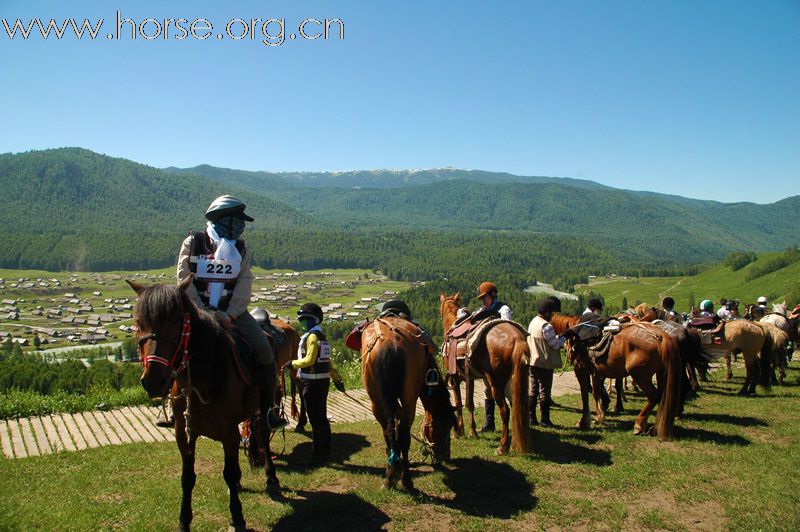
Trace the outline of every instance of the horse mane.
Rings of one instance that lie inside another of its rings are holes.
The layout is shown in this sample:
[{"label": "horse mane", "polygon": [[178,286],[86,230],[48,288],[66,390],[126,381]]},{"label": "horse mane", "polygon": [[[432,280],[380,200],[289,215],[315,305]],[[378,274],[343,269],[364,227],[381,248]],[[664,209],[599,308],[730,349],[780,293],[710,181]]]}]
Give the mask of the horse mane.
[{"label": "horse mane", "polygon": [[574,326],[580,322],[580,317],[566,314],[558,313],[554,313],[551,317],[549,321],[554,328],[557,332],[562,331],[558,334],[563,334],[567,329]]},{"label": "horse mane", "polygon": [[210,363],[221,378],[224,373],[224,352],[233,349],[233,340],[213,314],[200,309],[177,286],[158,284],[149,286],[139,294],[134,311],[134,317],[138,326],[151,330],[164,323],[176,322],[180,319],[181,309],[189,314],[192,324],[192,329],[189,346],[193,361],[204,367]]}]

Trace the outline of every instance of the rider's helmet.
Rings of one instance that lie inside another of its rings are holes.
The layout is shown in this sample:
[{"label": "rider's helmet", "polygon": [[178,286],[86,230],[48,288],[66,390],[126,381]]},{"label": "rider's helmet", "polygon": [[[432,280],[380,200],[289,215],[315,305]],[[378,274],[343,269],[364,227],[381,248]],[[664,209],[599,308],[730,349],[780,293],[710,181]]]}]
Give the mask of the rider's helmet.
[{"label": "rider's helmet", "polygon": [[554,303],[555,307],[553,311],[554,312],[561,312],[562,308],[561,303],[561,301],[557,296],[551,295],[544,298],[550,300]]},{"label": "rider's helmet", "polygon": [[536,304],[537,313],[543,316],[548,313],[556,312],[556,305],[551,299],[546,298],[539,300]]},{"label": "rider's helmet", "polygon": [[225,215],[231,215],[251,222],[255,220],[244,213],[246,206],[241,200],[229,195],[223,195],[215,199],[210,205],[205,213],[205,217],[212,222],[215,222]]},{"label": "rider's helmet", "polygon": [[411,320],[412,318],[410,310],[408,306],[404,301],[396,299],[392,299],[384,303],[381,308],[381,313],[391,311],[397,314],[406,319]]},{"label": "rider's helmet", "polygon": [[478,288],[478,294],[476,299],[480,299],[486,295],[491,295],[496,298],[497,292],[497,288],[495,284],[491,282],[487,281],[480,284]]},{"label": "rider's helmet", "polygon": [[587,307],[591,309],[602,310],[603,308],[602,302],[597,298],[590,298],[587,304]]},{"label": "rider's helmet", "polygon": [[663,308],[668,309],[673,309],[675,304],[675,299],[669,296],[668,296],[664,298],[663,297],[662,304]]},{"label": "rider's helmet", "polygon": [[713,311],[713,302],[710,300],[706,299],[701,302],[701,309],[709,312]]},{"label": "rider's helmet", "polygon": [[765,306],[767,303],[767,298],[764,296],[760,296],[757,300],[758,305],[761,306]]},{"label": "rider's helmet", "polygon": [[319,325],[323,320],[323,313],[321,309],[318,304],[312,303],[306,303],[300,307],[297,313],[298,319],[301,320],[306,317],[310,317],[314,319],[316,324]]},{"label": "rider's helmet", "polygon": [[262,308],[258,307],[250,311],[250,313],[253,317],[258,323],[264,323],[269,321],[269,315],[267,311]]}]

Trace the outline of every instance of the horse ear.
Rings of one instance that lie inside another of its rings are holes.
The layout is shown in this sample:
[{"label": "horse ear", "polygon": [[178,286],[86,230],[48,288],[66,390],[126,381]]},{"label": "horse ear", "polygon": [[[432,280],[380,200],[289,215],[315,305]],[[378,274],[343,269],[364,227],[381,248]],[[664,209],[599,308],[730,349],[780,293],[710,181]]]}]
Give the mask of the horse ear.
[{"label": "horse ear", "polygon": [[181,292],[185,292],[185,291],[192,282],[193,278],[193,274],[190,273],[184,280],[178,282],[177,286]]},{"label": "horse ear", "polygon": [[457,292],[454,297],[454,300],[457,305],[459,304],[461,299],[461,295],[460,292]]},{"label": "horse ear", "polygon": [[446,299],[445,295],[444,293],[440,293],[440,302],[444,302]]},{"label": "horse ear", "polygon": [[126,279],[126,283],[138,294],[141,294],[146,288],[145,286],[130,280]]}]

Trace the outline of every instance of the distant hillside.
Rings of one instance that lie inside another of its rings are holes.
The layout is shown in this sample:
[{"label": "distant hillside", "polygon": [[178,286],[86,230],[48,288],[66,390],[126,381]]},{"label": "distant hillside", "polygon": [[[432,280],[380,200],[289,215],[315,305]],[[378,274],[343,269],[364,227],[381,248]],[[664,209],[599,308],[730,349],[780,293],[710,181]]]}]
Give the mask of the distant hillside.
[{"label": "distant hillside", "polygon": [[4,195],[0,221],[3,230],[68,234],[86,230],[113,231],[137,234],[142,232],[169,231],[183,232],[203,224],[203,213],[213,198],[224,193],[238,194],[248,204],[248,210],[264,227],[296,225],[307,221],[307,217],[290,207],[262,195],[229,186],[211,178],[170,174],[154,168],[124,159],[108,157],[81,148],[66,148],[15,154],[0,154],[0,185]]},{"label": "distant hillside", "polygon": [[383,171],[307,174],[247,172],[202,166],[186,170],[267,194],[313,216],[328,226],[399,227],[428,230],[478,229],[528,231],[537,233],[577,236],[622,253],[631,260],[651,260],[657,263],[680,261],[701,262],[719,259],[728,252],[740,249],[771,251],[800,243],[800,195],[767,205],[744,203],[729,204],[662,194],[620,190],[587,181],[563,178],[523,177],[500,173],[453,170]]},{"label": "distant hillside", "polygon": [[230,184],[251,187],[256,190],[275,189],[285,189],[287,184],[302,187],[327,188],[398,188],[413,187],[448,181],[466,180],[481,183],[528,183],[541,184],[550,183],[565,184],[591,190],[597,190],[611,188],[592,181],[561,177],[531,176],[519,176],[503,172],[492,172],[476,170],[465,170],[449,168],[414,170],[370,170],[335,172],[255,172],[214,167],[209,165],[201,165],[190,168],[182,168],[168,167],[165,171],[176,173],[187,173],[206,176],[221,180]]},{"label": "distant hillside", "polygon": [[760,296],[765,296],[772,302],[782,302],[785,298],[791,306],[800,302],[800,261],[795,260],[783,267],[765,274],[754,277],[753,269],[763,268],[765,263],[787,254],[785,253],[758,254],[755,261],[736,271],[722,263],[713,265],[693,276],[677,277],[649,277],[620,279],[599,278],[592,280],[589,284],[576,287],[576,293],[587,293],[591,291],[602,294],[607,304],[619,309],[624,296],[629,304],[643,302],[657,305],[663,297],[668,295],[674,298],[680,311],[688,310],[690,303],[698,304],[704,299],[711,299],[717,304],[721,298],[738,299],[743,303],[752,303]]}]

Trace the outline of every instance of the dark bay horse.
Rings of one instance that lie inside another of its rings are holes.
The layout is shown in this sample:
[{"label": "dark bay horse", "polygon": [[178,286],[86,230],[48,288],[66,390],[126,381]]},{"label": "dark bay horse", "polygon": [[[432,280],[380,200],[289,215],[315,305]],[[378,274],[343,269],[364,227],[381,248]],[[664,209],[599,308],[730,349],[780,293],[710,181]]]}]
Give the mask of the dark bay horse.
[{"label": "dark bay horse", "polygon": [[[182,460],[182,499],[178,530],[188,530],[192,519],[191,498],[196,479],[194,468],[196,440],[201,435],[221,442],[224,450],[223,476],[228,487],[232,529],[245,531],[245,522],[238,493],[241,474],[238,458],[240,438],[238,424],[252,416],[259,409],[259,389],[256,383],[245,384],[237,370],[233,341],[220,322],[211,314],[197,308],[184,293],[191,281],[190,277],[177,286],[159,285],[144,286],[131,281],[126,281],[138,294],[135,308],[136,336],[143,367],[141,383],[151,398],[170,397],[175,416],[175,436]],[[270,453],[267,448],[265,469],[267,491],[270,495],[279,493],[279,483]]]},{"label": "dark bay horse", "polygon": [[435,459],[441,461],[450,459],[450,431],[456,424],[446,385],[433,356],[434,347],[428,344],[420,329],[408,320],[393,316],[387,316],[373,321],[363,330],[361,347],[362,369],[362,380],[371,401],[374,417],[382,427],[387,449],[388,462],[383,486],[389,488],[394,486],[399,478],[406,489],[410,491],[414,490],[410,472],[409,453],[412,426],[415,416],[417,400],[421,400],[426,413],[422,428],[423,443],[431,448]]},{"label": "dark bay horse", "polygon": [[[497,450],[498,455],[507,454],[510,444],[516,452],[527,453],[529,444],[528,369],[530,350],[525,336],[518,328],[508,323],[500,323],[489,329],[478,350],[471,355],[469,366],[484,378],[490,387],[492,396],[500,411],[503,426],[500,444]],[[440,309],[445,333],[453,326],[460,306],[460,294],[449,295],[440,294]],[[458,425],[463,432],[462,406],[460,390],[461,375],[451,375],[456,406]],[[475,429],[472,379],[466,374],[467,408],[470,414],[470,422],[473,434]],[[512,385],[513,436],[509,444],[509,407],[506,401],[505,390],[510,381]]]},{"label": "dark bay horse", "polygon": [[[682,401],[681,386],[682,363],[677,342],[663,330],[647,322],[638,322],[623,326],[621,331],[614,336],[607,356],[601,359],[593,359],[588,352],[587,345],[577,337],[569,342],[567,351],[580,385],[583,411],[578,428],[589,428],[591,423],[588,399],[589,390],[593,390],[596,406],[596,416],[599,423],[604,421],[607,402],[603,400],[604,389],[603,382],[605,378],[621,378],[630,376],[647,397],[647,402],[638,415],[634,427],[634,434],[644,434],[647,429],[647,420],[655,404],[659,404],[656,420],[656,433],[661,440],[672,439],[674,429],[674,420],[680,410]],[[557,332],[564,326],[556,316],[550,320]],[[651,381],[656,376],[656,385]],[[594,376],[594,386],[590,380]]]}]

